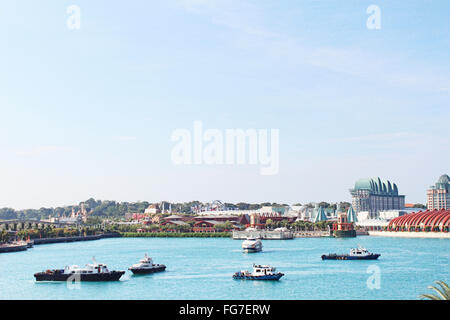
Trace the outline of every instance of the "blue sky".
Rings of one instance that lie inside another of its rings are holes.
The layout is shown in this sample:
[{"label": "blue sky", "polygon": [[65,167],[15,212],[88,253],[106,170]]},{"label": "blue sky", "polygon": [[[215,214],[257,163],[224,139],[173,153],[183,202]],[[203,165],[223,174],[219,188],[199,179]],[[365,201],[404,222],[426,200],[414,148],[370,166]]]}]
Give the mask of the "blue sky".
[{"label": "blue sky", "polygon": [[[426,190],[442,173],[449,173],[450,146],[449,129],[450,103],[450,3],[446,1],[260,1],[235,0],[97,1],[2,1],[0,5],[0,207],[24,208],[73,204],[91,197],[123,201],[179,201],[220,199],[226,201],[303,203],[313,201],[350,201],[349,189],[358,178],[376,176],[396,182],[408,202],[425,202]],[[171,161],[171,133],[178,128],[192,129],[194,120],[201,120],[206,128],[276,128],[280,130],[280,172],[273,176],[260,176],[258,167],[223,165],[175,166]],[[381,8],[381,30],[368,30],[366,8],[373,3]],[[81,30],[69,30],[66,24],[70,4],[81,8]]]}]

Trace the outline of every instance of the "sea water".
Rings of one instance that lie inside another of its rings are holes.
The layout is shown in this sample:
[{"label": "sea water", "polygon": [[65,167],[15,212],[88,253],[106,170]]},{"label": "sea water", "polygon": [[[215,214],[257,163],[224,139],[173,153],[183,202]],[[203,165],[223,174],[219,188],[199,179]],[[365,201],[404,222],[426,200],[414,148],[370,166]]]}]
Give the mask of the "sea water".
[{"label": "sea water", "polygon": [[[291,240],[263,240],[263,251],[258,253],[242,253],[241,241],[224,238],[115,238],[92,241],[38,245],[26,251],[0,254],[0,299],[227,299],[395,299],[417,299],[420,294],[431,293],[427,287],[437,280],[450,281],[450,241],[446,239],[416,239],[361,236],[355,238],[340,239],[330,238],[303,238]],[[97,262],[107,264],[110,270],[128,270],[118,282],[75,283],[57,282],[36,282],[33,273],[74,264],[81,266],[91,262],[94,255]],[[264,281],[232,280],[233,272],[252,269],[252,263],[272,265],[286,275],[279,281]],[[331,253],[348,253],[349,249],[359,245],[366,247],[369,251],[382,254],[378,260],[358,261],[321,260],[321,255]],[[148,275],[133,276],[127,268],[142,259],[146,252],[157,263],[165,264],[167,268],[165,272]]]}]

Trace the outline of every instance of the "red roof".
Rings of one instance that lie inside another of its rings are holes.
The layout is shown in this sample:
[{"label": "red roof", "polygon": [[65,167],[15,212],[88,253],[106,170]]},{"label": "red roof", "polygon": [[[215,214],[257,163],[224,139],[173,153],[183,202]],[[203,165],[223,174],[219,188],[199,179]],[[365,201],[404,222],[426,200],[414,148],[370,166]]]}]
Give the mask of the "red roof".
[{"label": "red roof", "polygon": [[450,210],[441,209],[439,210],[431,210],[421,211],[409,214],[404,215],[393,219],[389,222],[388,227],[389,230],[394,230],[398,228],[405,228],[405,227],[409,230],[418,228],[422,228],[430,227],[432,230],[437,227],[442,230],[450,225]]}]

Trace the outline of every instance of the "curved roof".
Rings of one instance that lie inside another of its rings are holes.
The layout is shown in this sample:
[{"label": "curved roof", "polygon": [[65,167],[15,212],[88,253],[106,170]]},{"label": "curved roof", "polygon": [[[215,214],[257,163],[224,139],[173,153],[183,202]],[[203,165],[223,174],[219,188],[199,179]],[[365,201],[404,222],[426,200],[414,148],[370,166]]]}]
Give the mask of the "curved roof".
[{"label": "curved roof", "polygon": [[384,182],[378,177],[376,178],[366,178],[360,179],[356,181],[355,186],[353,190],[368,190],[376,194],[381,194],[398,195],[398,189],[396,184],[389,181],[388,180]]},{"label": "curved roof", "polygon": [[450,210],[440,209],[442,210],[431,210],[421,211],[409,214],[404,215],[393,219],[389,222],[388,226],[388,230],[394,231],[400,228],[407,228],[407,230],[414,230],[417,228],[421,228],[430,227],[433,231],[433,228],[438,228],[442,230],[446,227],[450,227]]},{"label": "curved roof", "polygon": [[352,222],[356,223],[358,220],[357,221],[357,216],[352,206],[350,206],[347,212],[348,222]]},{"label": "curved roof", "polygon": [[450,181],[450,177],[446,174],[444,174],[439,177],[441,178],[439,178],[437,183],[444,184],[448,184]]},{"label": "curved roof", "polygon": [[313,221],[315,223],[321,221],[326,221],[327,219],[327,215],[326,217],[325,210],[321,207],[319,207],[316,212],[316,214]]}]

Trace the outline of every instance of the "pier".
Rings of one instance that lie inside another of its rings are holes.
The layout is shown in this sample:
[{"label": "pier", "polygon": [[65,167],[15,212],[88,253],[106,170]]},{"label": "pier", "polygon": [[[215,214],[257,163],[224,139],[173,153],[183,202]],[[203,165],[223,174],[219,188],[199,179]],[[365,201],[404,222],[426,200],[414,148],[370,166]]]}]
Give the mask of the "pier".
[{"label": "pier", "polygon": [[282,240],[293,239],[294,237],[293,233],[290,231],[273,231],[261,230],[258,230],[254,231],[233,231],[232,238],[232,239],[237,240],[244,240],[248,238],[248,237],[252,237],[259,238],[265,240]]},{"label": "pier", "polygon": [[331,236],[329,231],[298,231],[294,232],[294,237],[297,238],[312,238],[329,237]]}]

